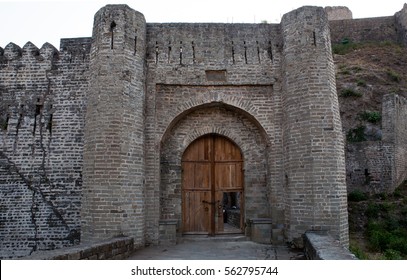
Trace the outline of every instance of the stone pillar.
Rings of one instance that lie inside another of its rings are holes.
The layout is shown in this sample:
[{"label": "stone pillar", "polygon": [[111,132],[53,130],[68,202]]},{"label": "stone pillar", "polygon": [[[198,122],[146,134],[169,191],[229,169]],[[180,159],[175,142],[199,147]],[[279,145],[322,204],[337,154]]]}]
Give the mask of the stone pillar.
[{"label": "stone pillar", "polygon": [[397,29],[399,43],[400,43],[405,46],[407,46],[407,4],[404,4],[403,9],[398,12],[395,14],[396,26],[396,31]]},{"label": "stone pillar", "polygon": [[122,235],[134,237],[136,247],[144,244],[145,213],[144,208],[144,129],[145,81],[146,27],[144,16],[125,5],[107,5],[96,13],[94,20],[90,67],[90,76],[85,129],[83,184],[83,193],[81,217],[82,223],[82,242],[101,240]]},{"label": "stone pillar", "polygon": [[344,245],[348,244],[347,196],[346,187],[344,144],[336,87],[334,65],[332,55],[328,20],[323,8],[306,6],[293,11],[283,16],[281,24],[283,39],[283,138],[286,202],[286,234],[288,239],[298,241],[301,245],[301,235],[308,230],[327,230]]}]

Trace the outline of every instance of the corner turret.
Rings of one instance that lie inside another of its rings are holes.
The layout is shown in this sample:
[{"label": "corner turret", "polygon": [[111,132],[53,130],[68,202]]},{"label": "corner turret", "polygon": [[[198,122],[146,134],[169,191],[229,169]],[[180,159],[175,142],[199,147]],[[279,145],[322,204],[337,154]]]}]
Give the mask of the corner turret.
[{"label": "corner turret", "polygon": [[344,145],[336,86],[334,65],[332,55],[328,19],[323,8],[315,7],[303,7],[284,15],[281,24],[283,39],[283,108],[284,116],[283,123],[284,135],[283,140],[285,159],[285,185],[287,189],[287,216],[290,226],[287,233],[289,240],[300,238],[305,231],[312,230],[328,231],[344,245],[348,245],[347,196],[346,190],[345,171]]},{"label": "corner turret", "polygon": [[94,20],[93,38],[90,57],[90,81],[85,125],[84,162],[84,176],[82,210],[82,240],[86,242],[106,239],[121,235],[134,237],[136,246],[144,244],[144,125],[145,83],[146,23],[143,15],[125,5],[107,5],[96,13]]}]

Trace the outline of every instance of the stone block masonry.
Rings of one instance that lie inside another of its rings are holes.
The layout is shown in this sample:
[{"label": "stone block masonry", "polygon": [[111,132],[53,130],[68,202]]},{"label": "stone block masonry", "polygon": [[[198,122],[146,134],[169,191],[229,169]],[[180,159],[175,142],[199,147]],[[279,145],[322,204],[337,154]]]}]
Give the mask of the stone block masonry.
[{"label": "stone block masonry", "polygon": [[88,88],[88,71],[90,39],[61,40],[61,52],[49,44],[45,44],[39,49],[29,42],[22,48],[11,43],[4,49],[0,59],[0,144],[0,182],[1,188],[0,207],[0,258],[19,257],[28,255],[35,251],[54,249],[79,243],[81,230],[80,219],[82,184],[83,140],[84,114],[86,106],[85,94]]},{"label": "stone block masonry", "polygon": [[41,251],[35,253],[27,257],[21,258],[25,260],[123,260],[129,257],[134,251],[134,239],[127,237],[120,237],[94,243],[86,243],[79,245],[55,250]]},{"label": "stone block masonry", "polygon": [[390,94],[383,97],[383,125],[383,145],[388,146],[392,152],[391,163],[391,182],[389,182],[388,189],[391,191],[401,184],[407,177],[407,127],[406,123],[407,115],[407,99],[401,96],[394,94]]},{"label": "stone block masonry", "polygon": [[144,244],[145,233],[144,180],[144,130],[145,70],[146,26],[144,16],[124,5],[114,6],[109,5],[99,11],[95,16],[91,54],[88,99],[86,117],[84,151],[84,179],[81,217],[82,223],[82,237],[84,241],[98,241],[117,236],[124,235],[133,237],[136,244]]},{"label": "stone block masonry", "polygon": [[328,230],[344,244],[348,243],[347,209],[345,167],[344,146],[337,94],[328,21],[322,8],[304,7],[284,16],[281,23],[284,41],[283,58],[283,125],[284,171],[286,194],[286,223],[289,227],[288,234],[292,240],[308,229],[321,230]]},{"label": "stone block masonry", "polygon": [[[118,236],[126,236],[133,240],[135,249],[150,244],[174,243],[184,232],[183,210],[187,207],[182,195],[185,172],[181,164],[184,151],[198,138],[210,135],[229,140],[219,142],[237,146],[243,160],[235,165],[227,161],[216,164],[202,161],[199,171],[212,164],[213,172],[196,174],[198,193],[202,183],[239,182],[239,209],[241,232],[250,237],[250,220],[267,220],[269,224],[261,232],[264,241],[302,243],[302,235],[309,230],[326,231],[343,246],[348,246],[348,234],[344,147],[331,48],[331,38],[341,38],[348,32],[329,22],[323,8],[303,7],[284,15],[281,24],[146,23],[143,15],[125,5],[106,5],[95,14],[92,38],[62,39],[59,51],[47,43],[39,49],[29,42],[22,48],[11,43],[0,51],[0,258],[17,258],[43,251],[76,245],[99,244]],[[389,144],[391,164],[387,165],[390,176],[397,182],[406,177],[405,100],[394,96],[386,98]],[[364,21],[345,20],[343,26],[355,26],[349,34],[363,40],[367,38],[397,40],[403,32],[404,9],[396,21],[395,17]],[[378,36],[374,28],[365,34],[364,27],[377,24],[387,28]],[[393,22],[399,23],[398,31],[391,31]],[[208,217],[197,211],[197,220]],[[222,155],[228,155],[225,145],[222,149]],[[209,154],[205,145],[201,154]],[[232,185],[223,187],[235,192]],[[210,206],[217,201],[205,201]]]},{"label": "stone block masonry", "polygon": [[407,177],[407,137],[407,128],[404,121],[407,117],[406,98],[395,94],[388,94],[383,96],[382,105],[382,137],[381,141],[371,141],[360,143],[347,143],[346,154],[347,184],[348,192],[359,190],[370,193],[392,193]]}]

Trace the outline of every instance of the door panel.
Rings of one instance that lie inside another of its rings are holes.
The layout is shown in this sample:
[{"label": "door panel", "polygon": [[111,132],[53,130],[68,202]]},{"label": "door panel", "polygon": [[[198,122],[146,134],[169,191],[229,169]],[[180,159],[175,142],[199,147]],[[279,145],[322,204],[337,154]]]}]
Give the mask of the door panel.
[{"label": "door panel", "polygon": [[224,190],[235,190],[242,189],[242,164],[233,162],[231,163],[223,162],[221,163],[215,163],[215,189]]},{"label": "door panel", "polygon": [[210,217],[212,216],[211,209],[210,205],[202,202],[205,201],[210,201],[211,194],[207,191],[187,191],[183,193],[184,208],[184,219],[183,217],[184,230],[185,232],[194,233],[210,233],[211,225]]},{"label": "door panel", "polygon": [[[214,135],[209,135],[200,138],[193,142],[185,151],[182,160],[182,195],[183,229],[183,233],[206,233],[210,234],[223,233],[225,229],[224,212],[224,197],[226,193],[237,192],[242,194],[243,190],[243,164],[241,152],[235,144],[226,138]],[[241,221],[243,221],[242,212],[244,211],[240,210]],[[240,208],[244,204],[239,202]],[[237,230],[243,230],[242,226]]]}]

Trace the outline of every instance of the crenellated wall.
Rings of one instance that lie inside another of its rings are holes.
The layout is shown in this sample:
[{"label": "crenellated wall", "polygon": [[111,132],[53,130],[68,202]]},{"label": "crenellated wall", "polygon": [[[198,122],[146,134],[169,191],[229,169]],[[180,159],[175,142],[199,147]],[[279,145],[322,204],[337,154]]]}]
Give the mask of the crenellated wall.
[{"label": "crenellated wall", "polygon": [[[330,42],[340,42],[345,38],[355,41],[383,40],[400,41],[405,31],[405,8],[395,17],[359,20],[339,20],[329,22],[323,8],[303,7],[286,14],[280,24],[226,24],[146,23],[143,15],[125,5],[106,5],[95,14],[92,38],[61,39],[60,51],[46,43],[39,49],[29,42],[22,48],[11,43],[0,50],[0,258],[15,258],[29,255],[33,252],[70,246],[79,243],[96,242],[122,235],[133,237],[135,248],[160,242],[160,226],[169,224],[164,235],[171,236],[171,241],[182,234],[182,154],[198,137],[213,134],[227,138],[239,147],[244,161],[244,195],[241,214],[244,218],[244,233],[250,235],[250,220],[263,219],[271,221],[273,232],[266,232],[275,242],[290,241],[301,243],[301,235],[308,230],[327,231],[344,246],[348,245],[348,235],[344,145],[336,90],[334,65]],[[406,155],[405,100],[394,95],[385,101],[388,140],[383,139],[387,149],[372,147],[383,155],[383,170],[368,167],[369,176],[388,176],[396,184],[406,177]],[[367,177],[362,167],[352,180],[359,182]],[[356,147],[349,158],[357,157],[361,148]]]},{"label": "crenellated wall", "polygon": [[0,258],[25,256],[34,251],[51,249],[79,243],[80,237],[80,213],[81,203],[84,113],[86,106],[86,93],[88,89],[88,71],[90,39],[61,40],[61,51],[56,50],[52,45],[46,43],[39,49],[29,42],[22,48],[12,43],[8,44],[0,57],[0,183],[1,187],[0,204],[0,236]]}]

